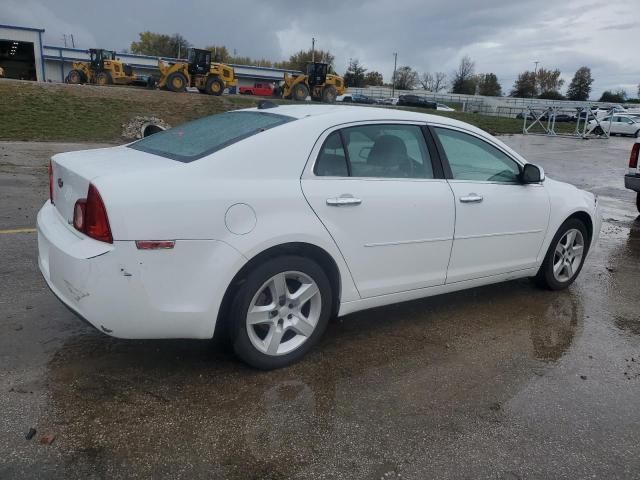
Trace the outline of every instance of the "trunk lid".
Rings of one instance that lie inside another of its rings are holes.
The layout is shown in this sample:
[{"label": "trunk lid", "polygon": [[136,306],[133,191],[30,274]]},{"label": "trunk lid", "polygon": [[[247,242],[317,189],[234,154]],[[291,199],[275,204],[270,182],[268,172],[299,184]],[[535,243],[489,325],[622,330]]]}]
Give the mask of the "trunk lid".
[{"label": "trunk lid", "polygon": [[160,168],[179,168],[180,163],[155,155],[128,148],[126,146],[70,152],[55,155],[51,158],[53,190],[53,201],[58,211],[69,223],[73,223],[73,212],[75,204],[78,199],[86,198],[90,183],[103,176],[120,175],[147,170],[154,170]]}]

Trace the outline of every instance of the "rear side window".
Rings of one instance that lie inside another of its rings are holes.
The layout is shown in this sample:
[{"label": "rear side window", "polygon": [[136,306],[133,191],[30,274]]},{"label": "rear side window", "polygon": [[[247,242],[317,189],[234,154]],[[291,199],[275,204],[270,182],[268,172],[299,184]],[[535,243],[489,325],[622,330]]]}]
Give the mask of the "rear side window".
[{"label": "rear side window", "polygon": [[347,176],[367,178],[415,178],[430,179],[434,178],[431,160],[421,127],[410,125],[397,125],[381,124],[352,127],[342,129],[342,139],[339,132],[333,132],[326,140],[317,159],[314,173],[319,176]]},{"label": "rear side window", "polygon": [[294,120],[294,117],[262,112],[244,111],[242,112],[228,112],[199,119],[147,137],[129,145],[130,148],[187,163],[196,160],[214,152],[222,149],[236,142],[266,130]]},{"label": "rear side window", "polygon": [[349,176],[349,172],[346,158],[339,132],[337,131],[330,134],[327,138],[318,156],[314,169],[314,173],[319,176],[332,176],[345,177]]}]

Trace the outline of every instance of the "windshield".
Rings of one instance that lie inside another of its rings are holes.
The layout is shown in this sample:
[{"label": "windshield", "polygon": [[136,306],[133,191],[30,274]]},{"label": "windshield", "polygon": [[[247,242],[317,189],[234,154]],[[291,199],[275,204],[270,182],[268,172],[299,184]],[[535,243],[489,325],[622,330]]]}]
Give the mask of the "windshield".
[{"label": "windshield", "polygon": [[294,120],[293,117],[263,112],[251,111],[236,111],[205,117],[144,138],[128,146],[130,148],[187,163],[196,160],[214,152],[222,149],[236,142],[266,130]]}]

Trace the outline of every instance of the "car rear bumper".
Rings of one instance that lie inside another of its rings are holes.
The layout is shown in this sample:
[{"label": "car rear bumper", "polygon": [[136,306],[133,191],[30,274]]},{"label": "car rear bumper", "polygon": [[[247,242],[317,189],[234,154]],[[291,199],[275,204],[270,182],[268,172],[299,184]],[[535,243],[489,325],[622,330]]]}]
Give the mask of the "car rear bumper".
[{"label": "car rear bumper", "polygon": [[112,244],[96,241],[77,232],[69,226],[51,203],[47,201],[38,214],[37,222],[38,240],[38,264],[44,278],[53,293],[70,309],[102,332],[121,338],[212,338],[220,303],[233,274],[245,261],[244,257],[226,243],[212,240],[178,240],[172,250],[137,250],[134,241],[116,241]]},{"label": "car rear bumper", "polygon": [[630,174],[626,174],[624,179],[625,181],[625,188],[638,192],[640,192],[640,174],[636,175]]}]

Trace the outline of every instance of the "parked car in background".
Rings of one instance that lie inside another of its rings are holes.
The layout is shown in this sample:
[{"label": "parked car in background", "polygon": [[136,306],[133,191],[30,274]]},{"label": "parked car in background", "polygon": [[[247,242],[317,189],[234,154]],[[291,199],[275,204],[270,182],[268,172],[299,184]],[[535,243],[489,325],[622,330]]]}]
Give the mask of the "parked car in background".
[{"label": "parked car in background", "polygon": [[274,90],[272,84],[268,83],[256,83],[252,86],[239,86],[239,93],[245,95],[268,96],[272,96]]},{"label": "parked car in background", "polygon": [[37,216],[38,265],[49,287],[70,309],[108,335],[123,338],[212,338],[216,331],[246,363],[261,369],[281,368],[303,357],[320,339],[331,317],[375,307],[519,278],[534,277],[545,289],[564,290],[576,279],[601,227],[597,197],[568,184],[545,178],[544,171],[480,128],[445,117],[383,108],[271,104],[265,107],[228,112],[195,120],[123,146],[53,155],[49,168],[49,197]]},{"label": "parked car in background", "polygon": [[370,104],[375,104],[379,102],[372,98],[365,95],[359,94],[353,94],[346,94],[336,98],[337,101],[341,101],[347,103]]},{"label": "parked car in background", "polygon": [[608,132],[613,135],[629,135],[639,137],[640,135],[640,117],[623,114],[615,114],[603,118],[596,121],[595,119],[588,122],[588,131],[590,132],[601,133]]},{"label": "parked car in background", "polygon": [[409,106],[425,108],[433,109],[437,109],[437,103],[427,100],[426,98],[411,94],[398,96],[397,106]]},{"label": "parked car in background", "polygon": [[576,121],[576,117],[575,116],[563,113],[557,113],[555,117],[555,122],[562,122],[560,123],[572,122]]},{"label": "parked car in background", "polygon": [[439,111],[442,111],[455,112],[456,110],[452,108],[447,105],[441,103],[437,103],[436,105],[436,109]]},{"label": "parked car in background", "polygon": [[625,187],[635,192],[636,192],[636,204],[638,212],[640,212],[640,164],[639,160],[640,152],[640,138],[637,138],[632,148],[629,160],[628,168],[628,172],[625,176]]},{"label": "parked car in background", "polygon": [[398,103],[398,98],[396,97],[389,97],[391,98],[386,98],[381,101],[380,103],[386,105],[397,105]]}]

